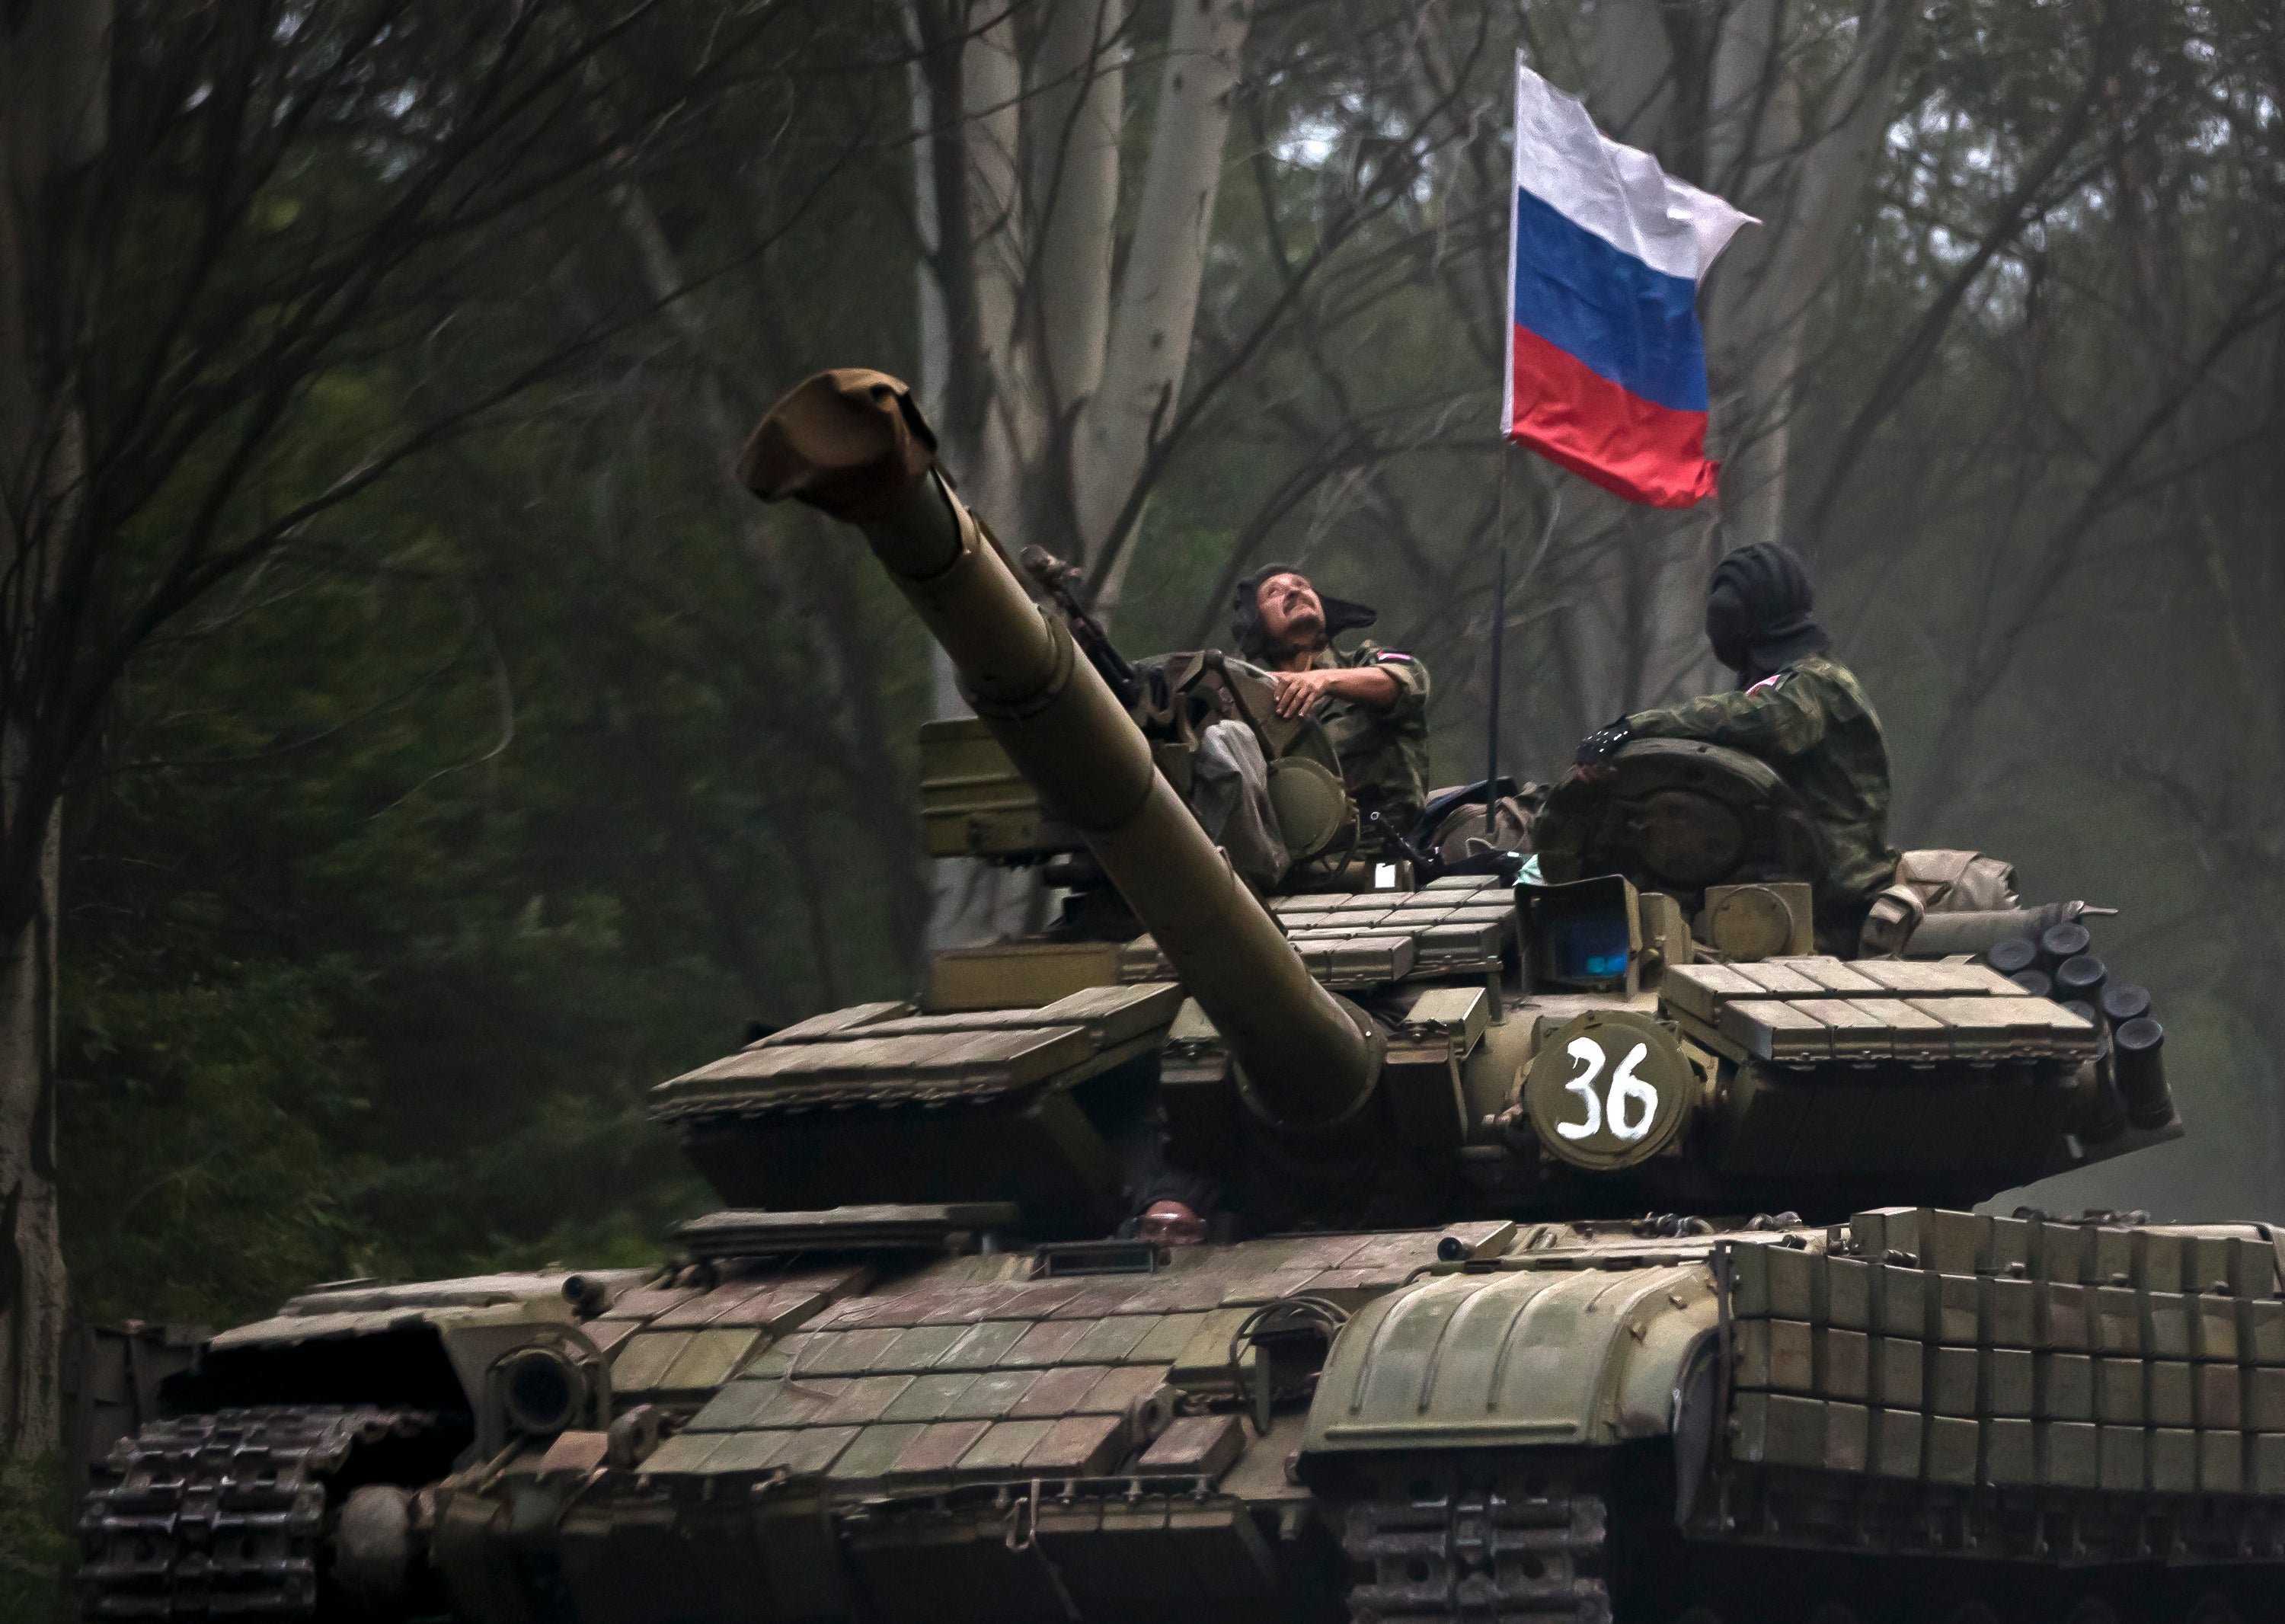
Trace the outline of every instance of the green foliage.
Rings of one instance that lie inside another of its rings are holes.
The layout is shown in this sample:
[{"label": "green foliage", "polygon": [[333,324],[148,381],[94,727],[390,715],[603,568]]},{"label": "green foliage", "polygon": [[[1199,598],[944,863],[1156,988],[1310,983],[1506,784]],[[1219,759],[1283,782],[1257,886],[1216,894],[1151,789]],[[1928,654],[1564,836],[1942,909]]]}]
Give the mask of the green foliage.
[{"label": "green foliage", "polygon": [[128,1317],[227,1322],[290,1286],[343,1273],[381,1272],[359,1266],[365,1246],[342,1197],[343,1174],[355,1177],[365,1157],[328,1152],[367,1102],[357,1093],[354,1058],[328,1032],[327,1002],[347,972],[338,965],[310,970],[277,963],[207,966],[200,980],[155,986],[134,985],[128,966],[107,963],[67,991],[73,1016],[59,1087],[67,1138],[65,1220],[72,1241],[83,1312],[103,1320]]},{"label": "green foliage", "polygon": [[0,1617],[16,1624],[62,1623],[70,1614],[67,1573],[77,1552],[67,1533],[68,1513],[61,1489],[61,1476],[54,1455],[0,1457]]}]

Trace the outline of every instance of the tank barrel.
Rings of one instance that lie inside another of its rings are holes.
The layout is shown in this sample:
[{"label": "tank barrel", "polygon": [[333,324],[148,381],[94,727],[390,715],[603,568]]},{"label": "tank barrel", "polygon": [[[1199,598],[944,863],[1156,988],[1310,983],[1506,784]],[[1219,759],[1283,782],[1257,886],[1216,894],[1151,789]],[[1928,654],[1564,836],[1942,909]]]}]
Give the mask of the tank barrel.
[{"label": "tank barrel", "polygon": [[1348,1117],[1374,1089],[1382,1044],[1368,1019],[1315,981],[1271,916],[1240,880],[1156,765],[1147,741],[1060,621],[1041,615],[1000,550],[961,505],[936,468],[934,439],[903,383],[879,373],[849,370],[817,374],[781,398],[754,431],[738,466],[739,480],[766,501],[792,497],[863,529],[874,553],[952,661],[978,712],[1015,765],[1059,816],[1075,827],[1235,1055],[1261,1106],[1288,1127],[1322,1126]]}]

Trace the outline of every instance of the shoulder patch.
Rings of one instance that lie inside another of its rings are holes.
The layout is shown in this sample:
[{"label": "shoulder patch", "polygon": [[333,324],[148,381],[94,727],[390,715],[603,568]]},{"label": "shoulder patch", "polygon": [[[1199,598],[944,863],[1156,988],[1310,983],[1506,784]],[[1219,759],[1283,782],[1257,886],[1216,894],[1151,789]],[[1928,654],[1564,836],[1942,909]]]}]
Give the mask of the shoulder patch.
[{"label": "shoulder patch", "polygon": [[1386,649],[1376,650],[1372,656],[1373,663],[1414,663],[1413,656],[1407,652]]},{"label": "shoulder patch", "polygon": [[1746,692],[1749,694],[1757,694],[1765,690],[1775,690],[1789,672],[1781,672],[1764,679],[1753,685]]}]

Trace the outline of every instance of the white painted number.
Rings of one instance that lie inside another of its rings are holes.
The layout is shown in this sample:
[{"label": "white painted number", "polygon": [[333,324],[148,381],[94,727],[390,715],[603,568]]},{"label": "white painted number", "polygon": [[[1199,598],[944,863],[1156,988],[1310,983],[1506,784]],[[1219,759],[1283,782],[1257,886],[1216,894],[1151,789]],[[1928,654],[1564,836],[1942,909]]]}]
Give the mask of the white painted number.
[{"label": "white painted number", "polygon": [[1580,1141],[1598,1133],[1602,1125],[1602,1107],[1591,1086],[1607,1061],[1603,1050],[1590,1039],[1582,1035],[1567,1045],[1568,1055],[1584,1063],[1586,1070],[1566,1084],[1566,1090],[1580,1095],[1587,1113],[1584,1124],[1558,1124],[1557,1132],[1567,1140]]},{"label": "white painted number", "polygon": [[[1648,1044],[1638,1042],[1630,1049],[1612,1079],[1606,1116],[1611,1134],[1624,1142],[1637,1142],[1647,1134],[1657,1115],[1659,1098],[1654,1086],[1637,1077],[1637,1068],[1648,1056]],[[1584,1123],[1559,1123],[1556,1131],[1567,1141],[1581,1141],[1597,1134],[1605,1124],[1606,1111],[1593,1086],[1607,1062],[1606,1052],[1591,1038],[1582,1035],[1567,1045],[1567,1053],[1585,1068],[1565,1085],[1566,1091],[1578,1094],[1586,1111]]]},{"label": "white painted number", "polygon": [[[1633,1142],[1646,1135],[1657,1113],[1659,1099],[1655,1087],[1636,1076],[1636,1069],[1648,1055],[1647,1043],[1637,1043],[1614,1076],[1610,1092],[1607,1115],[1611,1133],[1623,1142]],[[1639,1116],[1630,1122],[1627,1115],[1629,1102],[1639,1106]]]}]

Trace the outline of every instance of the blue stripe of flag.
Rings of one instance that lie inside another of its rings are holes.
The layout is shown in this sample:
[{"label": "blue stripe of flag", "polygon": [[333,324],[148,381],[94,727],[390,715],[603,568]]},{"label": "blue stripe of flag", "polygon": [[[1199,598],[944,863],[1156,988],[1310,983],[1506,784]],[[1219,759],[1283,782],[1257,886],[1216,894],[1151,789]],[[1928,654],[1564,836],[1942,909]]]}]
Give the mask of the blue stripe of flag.
[{"label": "blue stripe of flag", "polygon": [[1517,189],[1514,320],[1642,399],[1673,410],[1704,412],[1708,406],[1702,336],[1695,309],[1696,285],[1690,279],[1665,275],[1577,224],[1526,189]]}]

